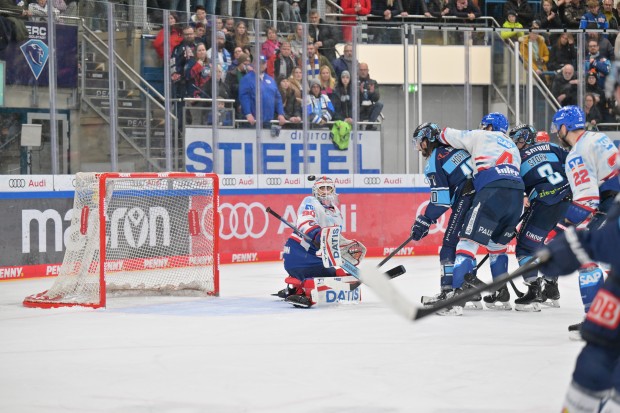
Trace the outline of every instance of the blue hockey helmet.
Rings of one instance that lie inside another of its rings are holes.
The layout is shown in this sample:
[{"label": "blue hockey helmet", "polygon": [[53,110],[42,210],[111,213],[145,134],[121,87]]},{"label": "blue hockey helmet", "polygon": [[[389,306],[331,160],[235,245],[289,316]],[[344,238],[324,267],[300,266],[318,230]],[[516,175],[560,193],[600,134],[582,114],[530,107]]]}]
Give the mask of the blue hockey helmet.
[{"label": "blue hockey helmet", "polygon": [[552,133],[556,133],[560,130],[562,126],[566,127],[567,131],[571,131],[585,129],[585,115],[582,109],[577,106],[569,105],[560,108],[553,117],[550,130]]},{"label": "blue hockey helmet", "polygon": [[420,145],[423,139],[427,139],[431,143],[438,142],[439,136],[442,133],[438,125],[434,123],[427,122],[418,126],[415,130],[412,137],[412,141],[415,145],[417,150],[422,150]]},{"label": "blue hockey helmet", "polygon": [[524,143],[530,145],[536,142],[537,131],[531,126],[526,124],[521,124],[514,127],[510,130],[508,134],[515,144]]},{"label": "blue hockey helmet", "polygon": [[501,113],[497,112],[493,112],[488,114],[483,117],[480,123],[480,129],[485,129],[489,126],[492,126],[492,131],[499,131],[503,133],[507,132],[509,125],[508,121],[505,115]]}]

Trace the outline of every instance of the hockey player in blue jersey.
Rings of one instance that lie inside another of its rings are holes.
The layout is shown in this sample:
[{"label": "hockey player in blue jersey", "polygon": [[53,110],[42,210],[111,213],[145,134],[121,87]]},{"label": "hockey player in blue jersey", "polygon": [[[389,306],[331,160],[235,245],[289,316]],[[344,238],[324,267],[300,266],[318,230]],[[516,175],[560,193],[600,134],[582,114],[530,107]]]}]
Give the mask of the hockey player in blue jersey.
[{"label": "hockey player in blue jersey", "polygon": [[[490,256],[492,277],[496,277],[507,272],[508,260],[506,253],[508,242],[513,238],[523,207],[523,198],[524,184],[519,172],[521,162],[519,152],[516,146],[506,135],[508,128],[508,121],[503,114],[494,112],[483,117],[479,130],[464,131],[447,128],[443,130],[439,137],[440,142],[458,149],[463,149],[472,155],[474,166],[473,176],[476,193],[472,205],[465,218],[463,226],[460,232],[456,258],[453,273],[453,285],[458,288],[462,286],[466,274],[473,274],[475,265],[475,255],[480,245],[485,246]],[[510,294],[505,285],[492,294],[483,298],[488,308],[495,309],[512,309],[509,302]]]},{"label": "hockey player in blue jersey", "polygon": [[[531,125],[519,125],[509,130],[509,136],[517,146],[520,152],[521,160],[520,174],[523,179],[529,206],[522,220],[520,230],[517,236],[516,251],[516,256],[520,266],[530,261],[536,252],[543,244],[548,234],[563,217],[570,203],[570,187],[565,172],[565,163],[568,152],[557,145],[546,142],[536,143],[537,132]],[[558,301],[560,296],[556,278],[544,278],[544,291],[542,287],[543,279],[538,278],[538,272],[534,270],[522,276],[529,289],[525,295],[515,300],[515,311],[540,311],[539,303],[546,302],[553,306],[559,306]]]},{"label": "hockey player in blue jersey", "polygon": [[577,230],[572,226],[550,242],[543,253],[550,258],[540,266],[540,271],[547,276],[553,277],[570,274],[591,262],[600,261],[611,265],[611,271],[607,279],[595,296],[581,328],[581,335],[587,344],[578,356],[570,385],[566,395],[562,412],[577,413],[620,413],[620,256],[618,246],[620,242],[620,196],[617,196],[610,208],[607,223],[599,229],[585,230]]},{"label": "hockey player in blue jersey", "polygon": [[[473,167],[470,154],[465,151],[441,144],[438,139],[441,131],[435,123],[424,123],[416,128],[413,135],[413,142],[417,150],[428,160],[424,173],[429,184],[431,193],[429,203],[423,214],[417,216],[411,230],[411,236],[414,241],[418,241],[427,235],[431,226],[451,207],[452,212],[445,232],[441,249],[439,255],[441,268],[440,293],[432,297],[422,296],[422,304],[431,305],[446,298],[454,290],[452,273],[455,259],[459,233],[465,216],[471,205],[474,193],[472,178]],[[461,312],[453,315],[461,315]]]},{"label": "hockey player in blue jersey", "polygon": [[[316,303],[311,299],[311,291],[314,287],[314,277],[340,277],[349,275],[344,269],[338,266],[325,267],[323,259],[318,254],[322,228],[335,226],[342,227],[343,223],[343,218],[338,206],[338,196],[334,182],[330,177],[322,176],[313,183],[312,195],[305,197],[298,208],[296,225],[299,230],[315,242],[310,243],[293,232],[285,244],[283,256],[285,269],[289,275],[286,279],[287,287],[276,294],[294,305],[301,307],[309,307]],[[366,254],[366,248],[358,241],[340,237],[340,252],[344,258],[356,266]]]},{"label": "hockey player in blue jersey", "polygon": [[[585,131],[585,114],[578,106],[566,106],[559,109],[554,116],[552,121],[551,132],[556,133],[561,143],[567,147],[571,148],[566,161],[566,175],[570,184],[573,198],[563,221],[556,226],[551,235],[563,232],[568,226],[577,226],[588,220],[587,228],[591,230],[599,228],[604,224],[608,211],[620,189],[620,183],[616,177],[620,172],[620,163],[618,151],[609,137],[602,133],[598,132]],[[604,281],[603,272],[594,262],[584,263],[579,270],[579,285],[586,314],[592,304],[594,297]],[[577,335],[582,322],[568,327],[572,335]]]}]

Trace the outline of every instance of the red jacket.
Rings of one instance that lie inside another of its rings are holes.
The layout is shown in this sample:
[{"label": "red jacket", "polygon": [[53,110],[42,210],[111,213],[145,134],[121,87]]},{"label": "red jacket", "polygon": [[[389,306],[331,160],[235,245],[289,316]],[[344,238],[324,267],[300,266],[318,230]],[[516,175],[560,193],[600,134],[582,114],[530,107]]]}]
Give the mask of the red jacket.
[{"label": "red jacket", "polygon": [[[152,44],[160,58],[164,59],[164,29],[160,30]],[[170,49],[169,56],[173,49],[183,41],[182,32],[176,29],[172,29],[170,35]]]}]

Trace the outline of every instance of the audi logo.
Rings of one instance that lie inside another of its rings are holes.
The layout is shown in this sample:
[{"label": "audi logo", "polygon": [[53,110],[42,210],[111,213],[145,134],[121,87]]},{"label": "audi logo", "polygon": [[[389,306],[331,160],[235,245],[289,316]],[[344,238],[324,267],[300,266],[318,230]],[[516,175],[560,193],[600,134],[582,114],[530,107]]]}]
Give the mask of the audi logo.
[{"label": "audi logo", "polygon": [[237,182],[236,179],[237,178],[226,177],[221,179],[222,186],[235,186]]},{"label": "audi logo", "polygon": [[234,237],[240,239],[244,239],[248,237],[256,239],[261,238],[267,231],[269,222],[269,218],[263,204],[256,202],[248,204],[240,202],[235,204],[225,203],[220,205],[221,224],[220,233],[220,237],[226,241]]},{"label": "audi logo", "polygon": [[379,177],[364,177],[363,182],[365,184],[373,185],[377,185],[381,183],[381,178]]},{"label": "audi logo", "polygon": [[271,186],[277,185],[281,185],[282,183],[282,179],[277,177],[268,177],[270,178],[266,178],[266,185],[273,185]]},{"label": "audi logo", "polygon": [[24,179],[9,179],[8,186],[9,184],[9,188],[25,188],[26,186],[26,180]]}]

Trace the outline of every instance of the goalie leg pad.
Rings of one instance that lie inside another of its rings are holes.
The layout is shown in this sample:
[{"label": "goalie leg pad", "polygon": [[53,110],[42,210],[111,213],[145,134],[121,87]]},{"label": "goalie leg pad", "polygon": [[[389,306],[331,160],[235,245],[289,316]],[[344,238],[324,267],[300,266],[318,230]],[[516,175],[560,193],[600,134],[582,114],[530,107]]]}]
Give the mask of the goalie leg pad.
[{"label": "goalie leg pad", "polygon": [[[316,303],[321,306],[339,304],[356,304],[360,302],[362,298],[358,280],[352,276],[345,276],[343,277],[335,277],[315,278],[314,282],[316,294]],[[358,286],[351,291],[351,285]]]}]

